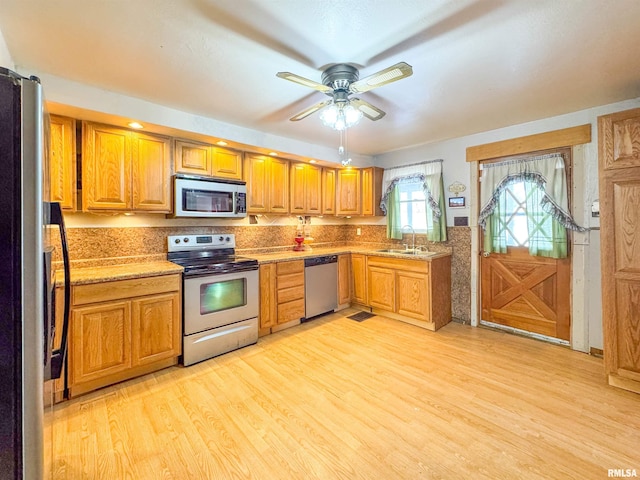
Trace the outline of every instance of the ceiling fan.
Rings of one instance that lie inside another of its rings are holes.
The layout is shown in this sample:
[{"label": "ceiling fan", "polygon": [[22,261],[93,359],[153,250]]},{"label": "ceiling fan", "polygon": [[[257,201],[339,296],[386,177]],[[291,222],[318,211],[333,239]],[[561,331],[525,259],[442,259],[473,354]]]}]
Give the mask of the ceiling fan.
[{"label": "ceiling fan", "polygon": [[[299,121],[320,110],[325,109],[321,114],[323,122],[337,130],[343,130],[355,124],[363,115],[371,120],[376,121],[384,116],[386,112],[359,98],[349,98],[350,95],[362,93],[407,77],[412,75],[413,71],[411,66],[403,61],[359,80],[359,73],[358,69],[348,64],[336,64],[323,71],[320,83],[314,81],[289,72],[278,72],[276,76],[319,91],[331,97],[331,99],[320,102],[302,111],[290,118],[290,121]],[[324,108],[331,106],[334,108]]]}]

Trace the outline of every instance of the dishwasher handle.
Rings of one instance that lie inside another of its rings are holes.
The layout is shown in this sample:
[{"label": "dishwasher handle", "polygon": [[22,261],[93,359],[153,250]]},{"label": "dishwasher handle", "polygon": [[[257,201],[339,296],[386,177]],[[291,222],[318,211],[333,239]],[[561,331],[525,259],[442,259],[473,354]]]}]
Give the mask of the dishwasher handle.
[{"label": "dishwasher handle", "polygon": [[305,267],[310,267],[320,265],[333,263],[337,263],[337,255],[327,255],[325,256],[306,258],[304,262]]}]

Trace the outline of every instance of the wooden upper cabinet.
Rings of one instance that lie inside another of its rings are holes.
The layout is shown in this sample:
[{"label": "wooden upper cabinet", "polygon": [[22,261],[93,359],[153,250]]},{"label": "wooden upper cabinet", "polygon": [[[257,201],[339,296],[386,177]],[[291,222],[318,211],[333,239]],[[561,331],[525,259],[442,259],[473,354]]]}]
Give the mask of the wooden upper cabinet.
[{"label": "wooden upper cabinet", "polygon": [[132,204],[132,209],[136,211],[171,212],[171,143],[170,138],[132,132],[132,191],[133,195]]},{"label": "wooden upper cabinet", "polygon": [[640,304],[640,243],[638,234],[640,223],[640,108],[604,116],[598,118],[599,146],[599,191],[600,203],[603,330],[605,370],[608,375],[609,384],[635,392],[640,394]]},{"label": "wooden upper cabinet", "polygon": [[216,147],[212,147],[212,159],[211,176],[218,177],[241,180],[242,178],[242,170],[243,156],[242,152]]},{"label": "wooden upper cabinet", "polygon": [[175,139],[175,172],[179,173],[203,176],[209,176],[240,180],[242,177],[242,152],[213,146],[209,144],[179,139]]},{"label": "wooden upper cabinet", "polygon": [[292,163],[290,170],[290,213],[299,215],[306,214],[313,214],[317,215],[322,213],[322,207],[321,203],[322,195],[322,168],[317,166],[301,163]]},{"label": "wooden upper cabinet", "polygon": [[83,182],[82,194],[84,211],[135,211],[170,212],[171,207],[170,176],[171,143],[167,137],[139,133],[120,128],[83,122],[83,149],[82,160]]},{"label": "wooden upper cabinet", "polygon": [[49,199],[53,202],[59,202],[62,209],[76,211],[76,123],[74,119],[59,116],[51,115],[50,120],[50,151],[49,166],[50,186]]},{"label": "wooden upper cabinet", "polygon": [[368,216],[382,216],[383,214],[380,206],[382,183],[383,169],[378,167],[370,167],[361,170],[362,184],[362,195],[361,214]]},{"label": "wooden upper cabinet", "polygon": [[360,175],[360,170],[353,168],[338,170],[337,177],[337,196],[336,215],[358,215],[361,213],[360,198],[360,190],[361,186]]},{"label": "wooden upper cabinet", "polygon": [[206,144],[181,140],[175,140],[175,172],[180,173],[198,175],[210,175],[211,169],[211,146]]},{"label": "wooden upper cabinet", "polygon": [[129,130],[83,122],[82,168],[82,198],[84,211],[126,211],[131,209],[131,139]]},{"label": "wooden upper cabinet", "polygon": [[271,213],[289,213],[289,161],[256,154],[246,154],[244,160],[244,179],[247,184],[247,210],[248,214]]},{"label": "wooden upper cabinet", "polygon": [[336,215],[336,170],[329,168],[322,168],[322,215]]}]

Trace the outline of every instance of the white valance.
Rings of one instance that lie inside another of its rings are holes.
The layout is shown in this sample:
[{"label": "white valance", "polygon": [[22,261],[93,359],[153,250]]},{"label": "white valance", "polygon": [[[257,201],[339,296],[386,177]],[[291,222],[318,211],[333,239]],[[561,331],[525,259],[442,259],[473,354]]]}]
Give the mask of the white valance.
[{"label": "white valance", "polygon": [[585,231],[586,229],[577,225],[569,212],[567,188],[564,159],[561,153],[550,154],[496,163],[482,164],[480,192],[482,208],[479,215],[478,224],[484,229],[487,219],[494,211],[501,193],[511,184],[523,181],[528,181],[537,184],[544,192],[541,206],[549,213],[562,225],[566,228],[578,231]]},{"label": "white valance", "polygon": [[442,173],[442,159],[438,159],[414,164],[389,168],[384,170],[383,174],[381,208],[386,215],[388,211],[387,204],[391,192],[396,185],[403,183],[416,183],[421,182],[428,202],[436,217],[440,217],[441,213],[439,203],[441,184],[440,180]]}]

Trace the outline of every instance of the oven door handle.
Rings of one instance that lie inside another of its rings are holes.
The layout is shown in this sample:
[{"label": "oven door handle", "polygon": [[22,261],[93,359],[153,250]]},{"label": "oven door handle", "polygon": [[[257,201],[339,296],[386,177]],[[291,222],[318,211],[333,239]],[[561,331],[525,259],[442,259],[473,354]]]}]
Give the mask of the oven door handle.
[{"label": "oven door handle", "polygon": [[255,271],[259,269],[259,267],[255,265],[250,266],[218,270],[214,272],[208,271],[209,272],[204,271],[196,273],[185,272],[185,277],[191,278],[220,275],[226,274],[239,273],[251,271]]}]

